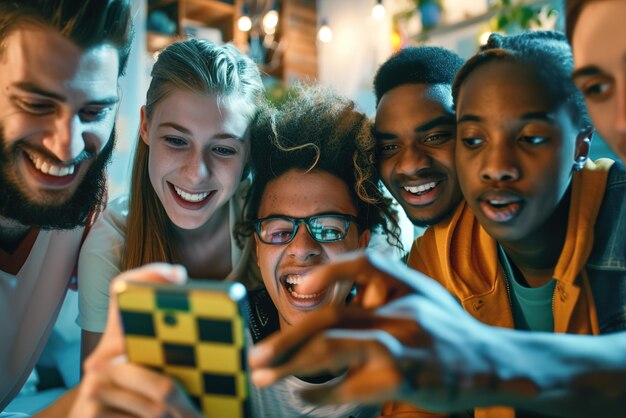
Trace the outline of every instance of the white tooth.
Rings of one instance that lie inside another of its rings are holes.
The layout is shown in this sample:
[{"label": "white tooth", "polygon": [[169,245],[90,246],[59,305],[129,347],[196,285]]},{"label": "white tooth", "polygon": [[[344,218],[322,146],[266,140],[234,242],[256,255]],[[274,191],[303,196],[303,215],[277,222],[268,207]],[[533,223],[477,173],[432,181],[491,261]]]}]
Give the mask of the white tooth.
[{"label": "white tooth", "polygon": [[54,176],[59,176],[60,170],[61,168],[58,166],[54,165],[50,165],[49,171],[48,174]]},{"label": "white tooth", "polygon": [[421,193],[434,188],[435,186],[436,188],[436,182],[432,182],[430,183],[429,183],[417,186],[405,186],[404,189],[409,192],[414,194],[417,193]]},{"label": "white tooth", "polygon": [[320,295],[316,293],[314,294],[300,294],[293,290],[294,289],[289,289],[289,291],[292,295],[293,296],[299,299],[311,299],[316,297]]},{"label": "white tooth", "polygon": [[33,154],[27,153],[28,157],[29,157],[36,169],[40,171],[45,174],[48,174],[52,176],[61,177],[73,174],[75,169],[74,165],[69,166],[65,166],[55,165],[51,163],[47,162],[43,159]]},{"label": "white tooth", "polygon": [[435,183],[434,182],[432,183],[425,184],[417,187],[418,191],[419,192],[423,192],[427,190],[429,190],[435,187]]},{"label": "white tooth", "polygon": [[303,277],[300,275],[290,275],[286,278],[286,282],[293,285],[295,284],[299,284],[303,282]]},{"label": "white tooth", "polygon": [[190,194],[175,186],[174,186],[176,193],[185,200],[191,202],[198,202],[204,200],[209,194],[208,192],[196,194]]}]

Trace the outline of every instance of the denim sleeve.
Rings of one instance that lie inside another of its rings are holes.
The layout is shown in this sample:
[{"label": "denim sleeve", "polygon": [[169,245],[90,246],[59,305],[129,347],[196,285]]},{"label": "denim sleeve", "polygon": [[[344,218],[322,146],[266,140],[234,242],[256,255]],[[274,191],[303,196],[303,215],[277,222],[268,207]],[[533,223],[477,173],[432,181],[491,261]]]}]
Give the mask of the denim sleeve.
[{"label": "denim sleeve", "polygon": [[626,171],[620,163],[616,162],[611,169],[603,203],[595,225],[594,247],[587,264],[587,271],[589,275],[597,311],[601,334],[626,330]]}]

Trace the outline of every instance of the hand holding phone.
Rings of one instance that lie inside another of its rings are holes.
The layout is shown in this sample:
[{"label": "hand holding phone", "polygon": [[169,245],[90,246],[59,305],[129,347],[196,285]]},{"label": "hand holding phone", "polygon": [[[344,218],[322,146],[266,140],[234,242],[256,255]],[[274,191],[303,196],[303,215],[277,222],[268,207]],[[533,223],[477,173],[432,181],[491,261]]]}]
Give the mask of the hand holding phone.
[{"label": "hand holding phone", "polygon": [[132,282],[119,282],[114,288],[122,321],[127,355],[130,362],[142,365],[169,375],[182,384],[190,398],[206,417],[249,417],[248,381],[245,363],[246,354],[244,305],[246,297],[245,287],[239,283],[194,280],[182,286]]}]

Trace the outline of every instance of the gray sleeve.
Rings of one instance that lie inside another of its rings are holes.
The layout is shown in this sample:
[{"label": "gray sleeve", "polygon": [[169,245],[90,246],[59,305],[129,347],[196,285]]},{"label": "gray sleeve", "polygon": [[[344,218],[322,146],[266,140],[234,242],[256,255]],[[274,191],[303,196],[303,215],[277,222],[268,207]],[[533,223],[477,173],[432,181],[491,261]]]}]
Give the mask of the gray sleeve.
[{"label": "gray sleeve", "polygon": [[108,310],[110,281],[120,273],[121,260],[125,242],[125,233],[124,233],[126,217],[119,214],[113,201],[113,207],[109,207],[94,224],[84,243],[79,256],[78,269],[79,313],[76,322],[83,330],[102,333],[105,329]]}]

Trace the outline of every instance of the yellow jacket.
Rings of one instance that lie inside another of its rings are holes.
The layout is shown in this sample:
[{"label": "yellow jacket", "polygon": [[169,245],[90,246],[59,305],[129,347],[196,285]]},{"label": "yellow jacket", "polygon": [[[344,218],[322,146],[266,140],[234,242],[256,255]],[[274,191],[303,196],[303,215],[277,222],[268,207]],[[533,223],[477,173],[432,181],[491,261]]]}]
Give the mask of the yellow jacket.
[{"label": "yellow jacket", "polygon": [[[513,317],[503,271],[498,262],[497,242],[486,233],[464,201],[459,206],[449,220],[429,228],[422,237],[416,240],[409,255],[408,265],[437,280],[457,298],[467,312],[482,322],[495,326],[514,328]],[[560,333],[595,334],[599,333],[593,298],[584,266],[592,250],[594,226],[603,198],[609,169],[614,161],[602,159],[595,163],[589,162],[582,171],[574,174],[566,240],[553,274],[557,282],[553,299],[554,331]],[[509,407],[476,408],[475,418],[505,418],[514,417],[514,410]],[[424,416],[416,411],[415,416]]]}]

